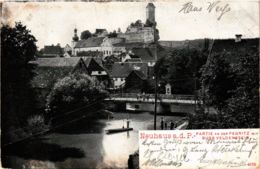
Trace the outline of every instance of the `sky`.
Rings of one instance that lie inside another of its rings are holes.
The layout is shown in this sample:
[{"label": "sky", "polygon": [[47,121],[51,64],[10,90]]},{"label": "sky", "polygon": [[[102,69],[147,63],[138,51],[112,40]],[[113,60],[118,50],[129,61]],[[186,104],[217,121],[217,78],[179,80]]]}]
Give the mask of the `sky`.
[{"label": "sky", "polygon": [[[146,18],[146,6],[149,1],[129,2],[117,2],[112,2],[28,2],[24,3],[12,2],[4,2],[3,9],[3,18],[2,22],[13,26],[15,22],[20,21],[27,26],[38,41],[37,45],[40,49],[45,45],[61,43],[61,47],[71,43],[74,28],[78,28],[78,34],[80,37],[80,32],[87,30],[94,32],[96,28],[106,28],[109,32],[120,28],[124,32],[129,24],[139,19],[145,22]],[[153,2],[156,7],[155,12],[155,17],[160,35],[160,40],[180,40],[204,38],[216,38],[220,39],[227,38],[234,38],[236,34],[242,34],[244,38],[250,38],[259,37],[259,0],[235,0],[231,1],[203,0],[159,0]],[[209,13],[208,8],[210,4],[216,4]],[[184,8],[186,3],[190,4],[189,8]],[[224,13],[220,19],[218,19],[223,11]]]}]

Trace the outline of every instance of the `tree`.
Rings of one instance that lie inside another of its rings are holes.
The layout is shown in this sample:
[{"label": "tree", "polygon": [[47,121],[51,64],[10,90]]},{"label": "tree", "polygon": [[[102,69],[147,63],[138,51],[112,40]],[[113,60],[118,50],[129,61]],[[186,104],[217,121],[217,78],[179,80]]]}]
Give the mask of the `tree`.
[{"label": "tree", "polygon": [[36,44],[36,40],[35,38],[26,27],[19,22],[17,22],[13,28],[7,25],[3,25],[1,32],[2,56],[2,88],[2,128],[4,137],[9,127],[17,128],[26,125],[27,119],[30,115],[36,113],[36,101],[33,89],[32,89],[30,81],[32,80],[34,73],[33,74],[34,66],[28,62],[33,60],[37,49]]},{"label": "tree", "polygon": [[147,27],[151,27],[156,25],[156,24],[152,22],[148,19],[147,19],[144,26]]},{"label": "tree", "polygon": [[[104,90],[104,86],[97,81],[96,79],[89,76],[85,74],[71,74],[65,77],[57,82],[50,93],[47,98],[47,105],[46,105],[48,109],[49,117],[52,118],[56,116],[65,115],[66,112],[73,111],[80,108],[83,112],[79,112],[77,111],[73,113],[79,115],[83,113],[83,115],[89,115],[93,112],[102,109],[102,102],[109,94]],[[86,107],[83,110],[82,107]]]},{"label": "tree", "polygon": [[212,58],[203,68],[202,79],[207,91],[208,98],[207,99],[211,100],[212,105],[218,109],[218,113],[214,115],[206,113],[203,109],[197,111],[195,116],[191,116],[191,122],[189,128],[195,129],[210,128],[259,128],[259,74],[258,65],[259,61],[258,54],[258,50],[252,51],[254,52],[248,50],[246,54],[237,53],[236,57],[240,58],[240,62],[232,66],[228,63],[223,55],[218,55]]},{"label": "tree", "polygon": [[203,84],[207,98],[208,101],[209,99],[210,104],[214,106],[214,107],[221,112],[225,105],[227,100],[232,97],[231,89],[232,91],[235,87],[235,75],[230,65],[226,60],[225,58],[225,54],[217,54],[210,58],[207,64],[204,65],[201,70],[202,73],[201,82]]},{"label": "tree", "polygon": [[108,36],[109,38],[113,38],[117,37],[117,34],[115,30],[114,31],[109,33]]},{"label": "tree", "polygon": [[[116,62],[120,62],[120,59],[117,57],[113,55],[111,55],[106,57],[105,56],[103,63],[104,66],[109,70],[113,69],[112,68],[112,65]],[[125,53],[124,53],[120,55],[125,55]]]},{"label": "tree", "polygon": [[92,35],[90,31],[88,30],[86,30],[82,32],[80,38],[81,40],[85,40],[91,37],[92,37]]},{"label": "tree", "polygon": [[233,95],[227,102],[227,106],[224,110],[225,114],[223,121],[223,125],[227,128],[259,128],[259,69],[258,65],[259,63],[258,52],[256,52],[247,54],[241,57],[240,62],[235,67],[235,73],[237,74],[236,79],[236,88],[232,91]]},{"label": "tree", "polygon": [[176,94],[194,94],[194,86],[195,78],[199,79],[200,75],[199,70],[201,67],[205,62],[206,58],[204,54],[200,52],[195,49],[176,49],[171,52],[168,56],[160,58],[157,62],[155,67],[155,71],[159,70],[158,71],[158,75],[160,78],[160,83],[163,84],[170,83],[173,88],[173,92]]}]

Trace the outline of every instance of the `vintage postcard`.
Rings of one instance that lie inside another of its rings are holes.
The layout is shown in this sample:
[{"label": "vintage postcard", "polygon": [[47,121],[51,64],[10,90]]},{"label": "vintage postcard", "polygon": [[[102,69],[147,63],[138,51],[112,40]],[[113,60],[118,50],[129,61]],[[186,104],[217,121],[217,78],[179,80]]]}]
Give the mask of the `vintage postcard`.
[{"label": "vintage postcard", "polygon": [[124,168],[133,169],[162,169],[179,168],[183,169],[214,168],[254,169],[259,167],[259,16],[259,0],[183,0],[91,1],[37,1],[2,1],[1,7],[1,168],[42,169],[69,169],[73,168],[92,169]]}]

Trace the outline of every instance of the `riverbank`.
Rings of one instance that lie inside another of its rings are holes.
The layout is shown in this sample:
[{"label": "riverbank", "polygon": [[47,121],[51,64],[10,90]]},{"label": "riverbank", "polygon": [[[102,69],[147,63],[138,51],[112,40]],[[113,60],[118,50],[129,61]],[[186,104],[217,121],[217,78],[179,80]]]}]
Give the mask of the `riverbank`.
[{"label": "riverbank", "polygon": [[[65,126],[49,134],[21,144],[14,148],[9,152],[7,160],[12,164],[11,168],[18,168],[22,166],[30,166],[28,168],[37,167],[61,169],[66,168],[88,168],[89,165],[92,168],[126,168],[128,165],[128,159],[129,155],[134,153],[138,148],[138,130],[149,130],[153,129],[153,114],[149,113],[138,113],[114,112],[114,118],[109,120],[101,120],[93,121],[89,119],[84,119]],[[133,131],[126,132],[108,135],[105,134],[105,130],[113,128],[119,128],[126,124],[126,119],[130,118],[130,127],[134,127]],[[170,116],[165,116],[165,120],[172,120],[177,121],[182,117]],[[161,116],[158,116],[157,125],[159,128],[160,118]]]}]

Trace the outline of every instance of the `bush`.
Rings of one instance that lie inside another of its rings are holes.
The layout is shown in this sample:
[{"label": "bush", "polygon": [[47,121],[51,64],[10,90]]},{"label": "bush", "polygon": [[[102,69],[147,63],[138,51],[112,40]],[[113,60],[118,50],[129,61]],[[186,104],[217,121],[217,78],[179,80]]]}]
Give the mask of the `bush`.
[{"label": "bush", "polygon": [[45,124],[45,120],[43,115],[34,115],[30,117],[29,117],[27,121],[28,125],[29,131],[31,131],[32,134],[37,134],[37,133],[49,130],[49,125],[47,124]]},{"label": "bush", "polygon": [[[70,74],[57,82],[50,93],[47,98],[47,105],[48,114],[50,118],[55,118],[58,116],[63,117],[63,115],[77,116],[82,115],[91,115],[90,112],[94,112],[103,109],[103,100],[108,96],[108,92],[104,88],[106,87],[97,80],[85,74]],[[68,113],[72,111],[74,113]]]}]

